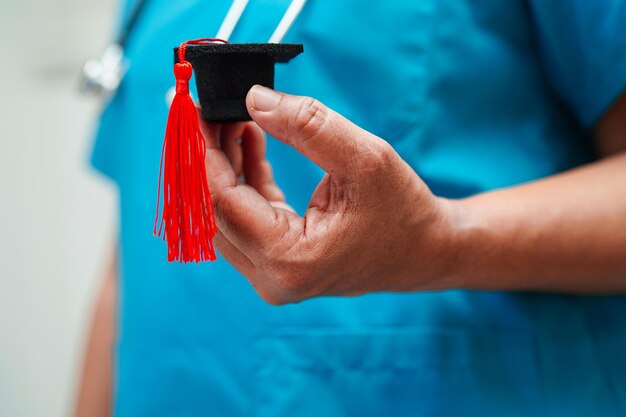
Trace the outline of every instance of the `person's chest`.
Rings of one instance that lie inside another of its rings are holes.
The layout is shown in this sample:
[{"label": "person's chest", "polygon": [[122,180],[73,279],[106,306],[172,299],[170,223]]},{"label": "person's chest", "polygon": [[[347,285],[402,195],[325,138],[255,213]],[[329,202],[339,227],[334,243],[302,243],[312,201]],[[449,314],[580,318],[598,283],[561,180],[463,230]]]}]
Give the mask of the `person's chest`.
[{"label": "person's chest", "polygon": [[[506,148],[515,156],[517,144],[525,149],[542,146],[529,144],[543,138],[526,135],[515,126],[533,124],[541,131],[543,107],[551,105],[536,61],[531,28],[524,0],[503,3],[492,0],[428,0],[413,2],[396,0],[375,2],[308,0],[282,41],[304,44],[304,53],[286,65],[277,64],[275,87],[284,92],[315,97],[362,127],[390,142],[409,163],[428,180],[450,183],[468,182],[467,188],[451,194],[462,195],[536,176],[531,162],[546,155],[529,155],[515,160],[521,170],[495,184],[492,171],[501,171],[499,161],[509,161],[491,153]],[[148,118],[165,120],[167,109],[165,94],[172,85],[172,48],[187,39],[215,36],[231,5],[230,1],[185,0],[181,1],[148,0],[149,4],[132,37],[127,51],[131,66],[123,87],[127,106],[125,124],[142,123]],[[287,0],[250,0],[234,29],[230,41],[239,43],[268,41],[291,2]],[[287,147],[270,143],[268,150],[270,160],[281,161],[276,167],[277,178],[285,177],[287,193],[294,169],[302,171],[305,179],[295,184],[293,192],[302,192],[303,200],[322,173]],[[158,154],[163,126],[157,123],[150,127],[137,127],[137,131],[154,130],[149,143],[138,143],[140,156]],[[436,190],[446,194],[447,185]],[[517,138],[510,132],[521,132]]]},{"label": "person's chest", "polygon": [[[434,47],[433,30],[436,23],[436,1],[407,2],[397,0],[386,2],[367,2],[348,0],[336,2],[309,0],[287,33],[284,43],[304,43],[305,53],[287,65],[278,65],[276,71],[276,88],[290,93],[314,96],[369,130],[391,140],[419,122],[431,73],[429,66]],[[171,85],[172,48],[187,39],[215,36],[230,6],[230,1],[187,0],[174,2],[163,0],[148,0],[148,4],[130,40],[127,55],[131,64],[126,83],[136,95],[144,95],[144,102],[157,100],[162,104],[162,97]],[[291,2],[287,0],[250,0],[234,29],[230,41],[240,43],[268,41]]]}]

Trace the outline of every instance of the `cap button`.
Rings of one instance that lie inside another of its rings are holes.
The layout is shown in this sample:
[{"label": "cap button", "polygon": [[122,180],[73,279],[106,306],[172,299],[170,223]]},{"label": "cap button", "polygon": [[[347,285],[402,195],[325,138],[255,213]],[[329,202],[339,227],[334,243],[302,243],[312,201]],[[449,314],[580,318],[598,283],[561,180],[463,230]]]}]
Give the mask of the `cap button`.
[{"label": "cap button", "polygon": [[188,94],[189,92],[189,84],[187,80],[181,79],[177,79],[176,82],[176,93],[179,94]]},{"label": "cap button", "polygon": [[192,72],[192,68],[191,64],[187,61],[183,61],[185,62],[175,64],[174,69],[175,78],[178,80],[183,80],[187,81],[191,78]]}]

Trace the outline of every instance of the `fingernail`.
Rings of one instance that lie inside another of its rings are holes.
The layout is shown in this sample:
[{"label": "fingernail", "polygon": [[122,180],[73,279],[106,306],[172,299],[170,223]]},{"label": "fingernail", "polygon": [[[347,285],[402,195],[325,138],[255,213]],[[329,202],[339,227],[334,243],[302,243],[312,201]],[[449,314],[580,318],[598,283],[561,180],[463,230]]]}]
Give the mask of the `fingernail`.
[{"label": "fingernail", "polygon": [[279,102],[281,97],[278,93],[273,90],[259,85],[254,85],[250,91],[252,100],[252,107],[256,110],[263,112],[271,111],[277,106]]}]

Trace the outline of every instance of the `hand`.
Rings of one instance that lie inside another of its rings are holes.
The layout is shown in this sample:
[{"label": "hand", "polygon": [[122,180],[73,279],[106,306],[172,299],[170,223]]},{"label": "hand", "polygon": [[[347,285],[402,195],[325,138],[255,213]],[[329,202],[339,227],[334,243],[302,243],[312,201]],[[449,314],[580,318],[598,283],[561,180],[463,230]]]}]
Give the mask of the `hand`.
[{"label": "hand", "polygon": [[[254,122],[217,126],[202,125],[207,144],[207,170],[219,230],[214,242],[219,252],[248,279],[262,298],[272,304],[283,304],[323,295],[355,295],[378,291],[408,291],[447,288],[446,270],[454,255],[452,243],[451,211],[450,202],[435,197],[417,175],[385,141],[360,128],[314,99],[278,93],[255,85],[247,95],[247,105]],[[284,195],[274,180],[270,164],[265,158],[265,137],[261,129],[291,146],[317,164],[327,173],[314,191],[304,217],[299,216],[286,204]]]}]

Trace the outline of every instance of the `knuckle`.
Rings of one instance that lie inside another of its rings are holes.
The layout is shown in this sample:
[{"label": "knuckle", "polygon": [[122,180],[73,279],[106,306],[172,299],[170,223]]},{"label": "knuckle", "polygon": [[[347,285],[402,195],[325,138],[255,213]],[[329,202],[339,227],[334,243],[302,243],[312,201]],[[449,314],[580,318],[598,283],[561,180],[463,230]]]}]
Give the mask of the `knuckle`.
[{"label": "knuckle", "polygon": [[258,295],[267,303],[274,306],[280,306],[299,302],[307,298],[300,290],[299,286],[289,277],[282,277],[280,278],[274,277],[271,285],[267,285],[262,288],[257,288]]},{"label": "knuckle", "polygon": [[310,298],[322,295],[325,289],[325,278],[319,253],[312,244],[304,245],[300,241],[299,244],[290,244],[289,247],[277,245],[268,255],[269,261],[263,265],[262,269],[264,277],[265,286],[269,293],[261,297],[272,305],[280,305],[292,303],[297,303]]},{"label": "knuckle", "polygon": [[290,131],[295,132],[299,142],[303,142],[317,135],[324,127],[328,118],[328,110],[321,102],[309,97],[305,97],[301,102],[291,119],[290,124]]},{"label": "knuckle", "polygon": [[280,289],[290,294],[296,295],[306,292],[305,281],[300,274],[292,272],[282,274],[278,277],[277,283]]},{"label": "knuckle", "polygon": [[375,171],[383,170],[390,167],[393,164],[395,155],[395,150],[385,141],[380,139],[375,142],[368,145],[363,152],[360,158],[361,169]]},{"label": "knuckle", "polygon": [[301,262],[281,262],[279,268],[274,277],[277,288],[289,299],[297,301],[312,297],[317,295],[317,285],[318,281],[311,272],[312,268]]},{"label": "knuckle", "polygon": [[230,213],[230,206],[232,203],[232,196],[231,194],[235,186],[229,186],[224,188],[219,192],[215,192],[211,191],[211,197],[213,205],[214,213],[217,223],[227,227],[232,227],[232,222],[230,216],[227,214]]},{"label": "knuckle", "polygon": [[258,293],[262,300],[271,305],[276,306],[281,306],[285,305],[289,303],[288,300],[283,297],[282,297],[274,292],[268,291],[258,291]]}]

